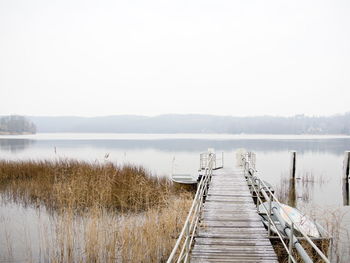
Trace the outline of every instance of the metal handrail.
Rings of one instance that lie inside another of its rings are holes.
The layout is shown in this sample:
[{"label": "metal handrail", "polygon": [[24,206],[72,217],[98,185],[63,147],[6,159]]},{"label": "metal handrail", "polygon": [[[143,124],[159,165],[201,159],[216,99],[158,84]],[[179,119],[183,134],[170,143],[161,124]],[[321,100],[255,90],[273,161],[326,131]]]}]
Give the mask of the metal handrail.
[{"label": "metal handrail", "polygon": [[[217,158],[217,154],[212,152],[203,152],[205,153],[200,153],[200,160],[199,171],[203,170],[208,166],[209,156],[213,157],[212,158],[213,165],[212,168],[215,169],[223,168],[224,164],[224,155],[223,151],[221,154],[221,158]],[[218,166],[217,167],[218,160],[220,165]]]},{"label": "metal handrail", "polygon": [[205,169],[206,166],[207,168],[208,158],[208,153],[206,152],[204,153],[200,153],[200,161],[199,170]]},{"label": "metal handrail", "polygon": [[[288,254],[289,258],[288,261],[296,262],[296,260],[292,254],[292,247],[295,246],[299,254],[305,262],[312,262],[311,258],[308,255],[299,242],[297,237],[294,234],[295,229],[294,227],[295,223],[285,210],[279,201],[266,184],[263,180],[254,175],[257,171],[255,168],[255,154],[251,153],[248,153],[241,157],[244,162],[244,172],[248,172],[247,177],[251,182],[251,185],[257,197],[257,207],[260,201],[265,209],[268,220],[268,234],[270,237],[271,224],[274,226],[281,241]],[[276,203],[278,207],[282,210],[291,222],[291,227],[290,227],[280,220],[279,221],[284,227],[284,232],[286,229],[290,229],[289,234],[285,233],[290,241],[288,249],[286,244],[283,239],[282,234],[284,234],[280,232],[271,216],[272,214],[272,210],[276,210],[273,212],[278,215],[277,209],[273,209],[271,206],[272,201]],[[297,230],[303,237],[313,248],[317,253],[326,263],[330,262],[328,258],[324,254],[304,232],[300,229]],[[268,199],[269,207],[267,208],[260,197],[261,192],[267,201]],[[251,159],[253,155],[253,160],[254,164],[251,164]],[[256,189],[256,184],[258,185],[258,189]],[[268,193],[267,195],[266,190]]]},{"label": "metal handrail", "polygon": [[[221,153],[221,158],[217,158],[217,155],[215,155],[215,169],[223,168],[224,166],[224,152]],[[217,166],[218,160],[221,165]]]},{"label": "metal handrail", "polygon": [[[195,196],[188,214],[181,232],[169,257],[166,263],[177,262],[188,262],[190,250],[193,243],[194,237],[198,224],[200,215],[202,208],[204,196],[205,196],[208,190],[208,186],[211,179],[213,168],[213,163],[215,159],[215,154],[209,152],[208,156],[208,160],[207,164],[205,168],[205,172],[197,186],[197,190]],[[176,261],[176,254],[180,251],[178,256]],[[180,245],[183,241],[182,246]]]}]

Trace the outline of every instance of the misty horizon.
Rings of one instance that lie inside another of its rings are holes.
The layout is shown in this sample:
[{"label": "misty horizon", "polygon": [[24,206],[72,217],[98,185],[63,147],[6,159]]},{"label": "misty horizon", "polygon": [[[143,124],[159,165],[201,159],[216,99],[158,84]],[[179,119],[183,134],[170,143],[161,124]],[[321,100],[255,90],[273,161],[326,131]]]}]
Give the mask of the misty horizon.
[{"label": "misty horizon", "polygon": [[329,116],[349,111],[350,83],[350,15],[350,2],[341,0],[302,1],[284,2],[271,0],[265,1],[184,1],[166,2],[157,0],[132,2],[67,0],[57,1],[31,0],[0,1],[0,86],[1,92],[0,115],[18,114],[28,116],[76,116],[137,115],[156,116],[166,114],[196,114],[230,116],[290,116],[304,114],[308,116]]},{"label": "misty horizon", "polygon": [[222,115],[218,114],[184,113],[164,113],[152,115],[134,114],[127,114],[129,113],[122,114],[118,114],[96,115],[92,116],[67,114],[67,115],[62,114],[54,115],[47,115],[43,114],[31,115],[19,114],[15,113],[3,115],[0,114],[0,116],[22,116],[30,118],[33,117],[65,117],[92,118],[115,117],[131,116],[138,117],[142,117],[149,118],[163,116],[203,116],[224,117],[247,118],[272,117],[275,118],[289,118],[298,117],[315,118],[332,117],[345,115],[350,114],[350,110],[345,112],[341,112],[332,114],[318,115],[309,115],[301,113],[300,114],[284,115],[263,114],[259,115]]}]

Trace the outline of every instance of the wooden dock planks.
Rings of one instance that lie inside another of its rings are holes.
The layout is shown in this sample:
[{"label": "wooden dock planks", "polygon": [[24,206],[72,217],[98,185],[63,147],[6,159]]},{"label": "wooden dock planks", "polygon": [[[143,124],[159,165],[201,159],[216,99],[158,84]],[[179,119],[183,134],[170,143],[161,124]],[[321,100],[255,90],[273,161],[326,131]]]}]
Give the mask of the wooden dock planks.
[{"label": "wooden dock planks", "polygon": [[277,257],[267,236],[267,232],[262,223],[255,206],[246,181],[242,171],[229,171],[224,169],[215,172],[210,183],[208,194],[202,211],[201,220],[197,233],[194,246],[191,252],[191,262],[278,262]]}]

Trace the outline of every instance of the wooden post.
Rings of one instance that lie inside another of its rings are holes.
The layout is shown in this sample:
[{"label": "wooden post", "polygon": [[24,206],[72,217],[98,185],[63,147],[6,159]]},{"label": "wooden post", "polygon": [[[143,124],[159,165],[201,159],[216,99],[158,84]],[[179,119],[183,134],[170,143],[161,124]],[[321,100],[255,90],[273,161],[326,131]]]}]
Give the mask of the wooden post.
[{"label": "wooden post", "polygon": [[343,179],[347,180],[349,179],[350,167],[350,151],[345,151],[344,157],[343,172]]},{"label": "wooden post", "polygon": [[289,186],[288,201],[288,205],[292,207],[296,207],[296,188],[295,181],[292,177],[289,181]]},{"label": "wooden post", "polygon": [[290,173],[290,177],[291,179],[295,179],[296,171],[296,151],[292,151],[291,154],[291,162]]},{"label": "wooden post", "polygon": [[344,206],[349,206],[350,204],[350,196],[349,189],[350,171],[350,151],[345,151],[344,155],[343,170],[343,202]]},{"label": "wooden post", "polygon": [[349,181],[348,179],[344,179],[343,182],[342,191],[343,189],[343,205],[345,206],[349,206],[350,204],[350,196],[349,185]]}]

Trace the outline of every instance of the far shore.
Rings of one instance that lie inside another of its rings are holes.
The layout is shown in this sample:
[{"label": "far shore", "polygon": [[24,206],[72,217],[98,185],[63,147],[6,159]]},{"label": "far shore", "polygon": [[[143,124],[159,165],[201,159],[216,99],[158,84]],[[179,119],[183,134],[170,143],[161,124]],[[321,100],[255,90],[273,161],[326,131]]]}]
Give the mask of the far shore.
[{"label": "far shore", "polygon": [[8,132],[0,131],[0,135],[32,135],[37,133],[25,132]]}]

